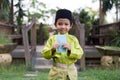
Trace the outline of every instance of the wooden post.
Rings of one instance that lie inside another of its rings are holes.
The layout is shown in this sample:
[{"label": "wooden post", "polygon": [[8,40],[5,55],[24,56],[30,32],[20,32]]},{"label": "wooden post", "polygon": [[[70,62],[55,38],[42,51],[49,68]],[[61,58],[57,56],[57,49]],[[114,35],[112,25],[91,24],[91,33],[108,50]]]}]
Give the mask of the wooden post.
[{"label": "wooden post", "polygon": [[[31,28],[31,48],[32,46],[31,51],[31,57],[32,55],[31,60],[31,70],[34,70],[35,63],[36,53],[36,33],[35,22]],[[33,21],[35,21],[35,17],[33,17]]]},{"label": "wooden post", "polygon": [[[32,21],[30,25],[26,26],[24,25],[22,29],[23,40],[25,52],[25,57],[27,69],[30,71],[34,71],[35,60],[36,56],[36,34],[35,21],[35,17],[32,17]],[[28,31],[31,30],[31,42],[30,40],[31,44],[31,49],[29,49],[29,44],[28,35]]]},{"label": "wooden post", "polygon": [[[77,29],[79,33],[79,42],[83,50],[84,53],[85,41],[85,34],[84,25],[81,24],[79,20],[79,18],[80,17],[76,16],[74,17],[77,28]],[[85,54],[83,54],[82,58],[80,60],[80,68],[81,70],[85,70]]]},{"label": "wooden post", "polygon": [[28,67],[30,64],[30,57],[31,59],[29,48],[28,36],[27,31],[26,25],[25,24],[22,28],[23,41],[24,45],[25,52],[25,56],[26,66]]},{"label": "wooden post", "polygon": [[[35,25],[34,23],[32,28],[31,26],[31,44],[35,49],[36,45],[36,30]],[[34,22],[35,21],[35,17],[33,17]]]},{"label": "wooden post", "polygon": [[44,41],[43,37],[44,39],[43,29],[43,25],[44,24],[40,23],[39,28],[39,38],[40,36],[39,40],[40,42],[39,43],[40,45],[44,45]]}]

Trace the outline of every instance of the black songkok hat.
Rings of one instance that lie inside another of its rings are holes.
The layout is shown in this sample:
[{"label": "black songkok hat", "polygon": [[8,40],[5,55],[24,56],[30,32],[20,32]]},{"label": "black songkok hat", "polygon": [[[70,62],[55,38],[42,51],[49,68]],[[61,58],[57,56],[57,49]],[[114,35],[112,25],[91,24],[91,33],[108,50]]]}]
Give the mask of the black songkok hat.
[{"label": "black songkok hat", "polygon": [[65,18],[69,19],[72,24],[72,12],[70,10],[64,9],[59,9],[56,13],[55,21],[55,25],[57,21],[59,18]]}]

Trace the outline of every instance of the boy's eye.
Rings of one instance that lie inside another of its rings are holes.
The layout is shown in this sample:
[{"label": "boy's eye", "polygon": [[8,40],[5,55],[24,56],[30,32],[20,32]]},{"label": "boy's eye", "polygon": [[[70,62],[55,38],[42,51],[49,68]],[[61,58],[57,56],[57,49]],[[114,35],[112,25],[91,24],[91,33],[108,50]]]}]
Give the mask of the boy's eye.
[{"label": "boy's eye", "polygon": [[58,23],[58,25],[66,25],[67,27],[68,23]]},{"label": "boy's eye", "polygon": [[58,25],[62,25],[62,23],[58,23]]},{"label": "boy's eye", "polygon": [[65,23],[66,26],[69,24]]}]

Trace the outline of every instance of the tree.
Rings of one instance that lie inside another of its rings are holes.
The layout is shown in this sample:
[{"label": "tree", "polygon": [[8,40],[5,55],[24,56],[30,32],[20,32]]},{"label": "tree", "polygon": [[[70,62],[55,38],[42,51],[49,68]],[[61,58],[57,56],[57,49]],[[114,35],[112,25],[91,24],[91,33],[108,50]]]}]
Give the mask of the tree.
[{"label": "tree", "polygon": [[15,15],[18,15],[16,17],[17,25],[21,26],[23,22],[23,17],[26,16],[25,11],[24,9],[23,11],[23,5],[21,0],[18,0],[17,4],[15,4],[16,9],[17,7],[17,12],[16,10]]},{"label": "tree", "polygon": [[114,5],[115,6],[116,6],[118,1],[119,0],[102,0],[102,4],[103,2],[102,6],[102,10],[106,15],[106,12],[112,9]]},{"label": "tree", "polygon": [[90,18],[89,14],[88,16],[89,13],[83,9],[81,10],[82,9],[78,9],[78,12],[73,12],[73,16],[79,15],[79,20],[80,22],[85,24],[89,24]]},{"label": "tree", "polygon": [[[46,4],[44,4],[44,3],[37,0],[32,0],[30,4],[31,9],[28,9],[28,14],[27,12],[28,16],[27,14],[28,20],[29,21],[30,20],[30,16],[34,15],[36,18],[38,24],[39,20],[43,20],[44,21],[48,18],[50,17],[48,16],[49,10],[46,10]],[[35,10],[31,12],[32,9],[33,9]]]},{"label": "tree", "polygon": [[10,14],[9,19],[10,17],[9,21],[12,25],[14,22],[14,17],[13,12],[14,14],[13,3],[14,5],[13,0],[11,0],[10,10]]},{"label": "tree", "polygon": [[[85,31],[86,43],[88,40],[86,39],[90,36],[91,36],[93,28],[93,25],[98,25],[99,24],[99,20],[97,16],[98,16],[97,13],[98,15],[98,11],[95,11],[90,8],[86,8],[88,9],[78,9],[78,11],[73,12],[73,16],[74,16],[78,15],[79,17],[80,24],[81,23],[85,25],[84,28],[85,26]],[[88,10],[88,11],[87,12],[87,10]],[[74,28],[74,27],[73,26],[73,28]],[[96,31],[97,31],[97,30],[96,29]],[[73,31],[72,30],[72,32],[73,32]]]},{"label": "tree", "polygon": [[[84,9],[78,9],[78,11],[75,11],[73,12],[73,16],[79,15],[79,20],[82,23],[86,25],[96,25],[99,24],[96,21],[98,21],[97,14],[98,14],[98,11],[95,11],[90,8],[87,8],[87,10]],[[88,11],[87,10],[88,10]]]},{"label": "tree", "polygon": [[[110,10],[115,6],[117,6],[117,4],[119,0],[99,0],[99,6],[100,4],[99,11],[99,16],[100,20],[99,24],[103,24],[105,15],[106,15],[106,12]],[[92,1],[96,1],[98,0],[94,0]]]},{"label": "tree", "polygon": [[10,1],[8,0],[0,0],[0,21],[4,21],[9,22],[9,18],[10,10]]}]

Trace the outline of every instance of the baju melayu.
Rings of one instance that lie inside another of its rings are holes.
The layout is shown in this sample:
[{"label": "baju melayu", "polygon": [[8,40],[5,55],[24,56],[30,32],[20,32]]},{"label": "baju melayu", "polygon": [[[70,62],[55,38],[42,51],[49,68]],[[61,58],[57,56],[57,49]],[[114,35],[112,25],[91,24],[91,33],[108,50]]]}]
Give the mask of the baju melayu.
[{"label": "baju melayu", "polygon": [[42,56],[47,59],[52,59],[53,61],[53,65],[51,69],[50,70],[48,80],[77,80],[77,69],[74,64],[77,60],[81,58],[83,54],[83,51],[79,44],[79,43],[76,37],[67,33],[64,35],[66,35],[66,39],[67,43],[69,43],[71,47],[71,49],[69,52],[68,50],[65,52],[58,52],[57,50],[55,51],[52,50],[52,46],[56,41],[57,43],[57,35],[54,35],[49,38],[44,48],[41,53],[42,53]]}]

